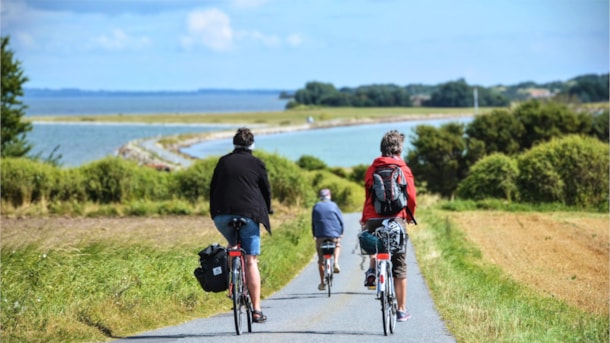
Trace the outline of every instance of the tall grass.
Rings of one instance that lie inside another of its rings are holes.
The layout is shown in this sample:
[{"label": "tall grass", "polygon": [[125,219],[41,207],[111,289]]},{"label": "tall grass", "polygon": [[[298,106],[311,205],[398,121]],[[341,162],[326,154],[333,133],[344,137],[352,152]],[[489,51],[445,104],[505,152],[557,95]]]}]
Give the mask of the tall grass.
[{"label": "tall grass", "polygon": [[[81,342],[102,341],[181,322],[198,317],[203,317],[229,310],[230,304],[225,293],[204,293],[192,274],[198,263],[198,251],[213,242],[194,242],[179,246],[150,245],[135,243],[139,239],[135,237],[123,243],[99,243],[75,244],[69,248],[55,249],[43,249],[41,244],[18,248],[4,244],[1,251],[2,271],[2,315],[0,319],[2,329],[1,342]],[[309,236],[309,216],[303,214],[275,229],[273,236],[263,235],[263,252],[260,258],[263,296],[268,296],[282,287],[309,262],[314,252]]]},{"label": "tall grass", "polygon": [[609,323],[607,317],[591,314],[570,306],[560,300],[542,295],[524,285],[519,284],[512,280],[498,268],[484,261],[479,250],[465,239],[465,236],[454,223],[443,217],[442,212],[437,210],[420,211],[419,221],[426,226],[412,231],[410,236],[416,249],[418,262],[430,289],[436,304],[449,329],[458,341],[467,342],[609,342]]}]

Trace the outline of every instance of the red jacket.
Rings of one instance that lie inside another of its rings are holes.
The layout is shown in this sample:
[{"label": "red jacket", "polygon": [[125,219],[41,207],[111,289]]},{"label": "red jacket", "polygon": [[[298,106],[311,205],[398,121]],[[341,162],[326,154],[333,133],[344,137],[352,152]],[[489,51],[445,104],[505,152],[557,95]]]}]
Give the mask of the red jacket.
[{"label": "red jacket", "polygon": [[413,215],[415,215],[416,201],[416,189],[414,184],[414,180],[412,172],[403,159],[396,157],[384,157],[382,156],[375,159],[371,165],[367,170],[364,178],[365,184],[365,200],[362,215],[360,222],[363,224],[370,219],[377,218],[400,217],[408,221],[413,219],[407,212],[405,208],[396,215],[387,215],[385,216],[377,214],[374,207],[371,190],[373,183],[373,176],[374,170],[383,165],[394,164],[400,166],[406,179],[408,196],[407,205]]}]

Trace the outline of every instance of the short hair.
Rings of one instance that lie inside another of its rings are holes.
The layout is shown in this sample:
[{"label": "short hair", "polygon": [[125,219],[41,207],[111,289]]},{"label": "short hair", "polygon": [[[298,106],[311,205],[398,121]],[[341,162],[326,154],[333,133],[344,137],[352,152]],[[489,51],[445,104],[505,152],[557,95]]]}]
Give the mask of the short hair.
[{"label": "short hair", "polygon": [[238,129],[234,137],[233,138],[233,143],[235,146],[246,147],[250,147],[254,142],[254,136],[250,129],[245,127],[243,127]]},{"label": "short hair", "polygon": [[387,157],[400,155],[402,152],[405,136],[397,130],[392,130],[383,135],[380,145],[380,150],[382,155]]}]

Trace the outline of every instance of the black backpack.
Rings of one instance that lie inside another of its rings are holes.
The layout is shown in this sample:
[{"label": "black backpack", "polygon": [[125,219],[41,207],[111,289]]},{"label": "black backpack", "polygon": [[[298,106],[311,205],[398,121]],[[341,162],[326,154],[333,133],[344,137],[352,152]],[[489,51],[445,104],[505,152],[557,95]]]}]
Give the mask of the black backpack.
[{"label": "black backpack", "polygon": [[407,185],[405,176],[400,166],[393,164],[377,168],[373,174],[373,185],[371,190],[375,211],[380,215],[392,215],[397,213],[407,206],[407,193],[406,189]]},{"label": "black backpack", "polygon": [[209,292],[221,292],[227,290],[229,285],[228,256],[227,249],[219,244],[214,243],[198,253],[200,257],[200,262],[201,266],[195,269],[194,274],[204,291]]}]

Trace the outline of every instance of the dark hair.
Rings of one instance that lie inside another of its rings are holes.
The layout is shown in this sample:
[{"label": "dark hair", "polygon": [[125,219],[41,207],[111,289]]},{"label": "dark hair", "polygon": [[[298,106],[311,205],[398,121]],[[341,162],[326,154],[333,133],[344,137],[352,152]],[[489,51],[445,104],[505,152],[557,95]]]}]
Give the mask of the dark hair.
[{"label": "dark hair", "polygon": [[247,147],[251,146],[254,142],[254,136],[250,129],[248,128],[243,127],[238,129],[234,137],[233,138],[233,144],[237,146]]},{"label": "dark hair", "polygon": [[383,156],[387,156],[385,157],[400,155],[402,152],[405,135],[396,130],[391,130],[384,135],[381,141],[380,146],[380,150]]}]

